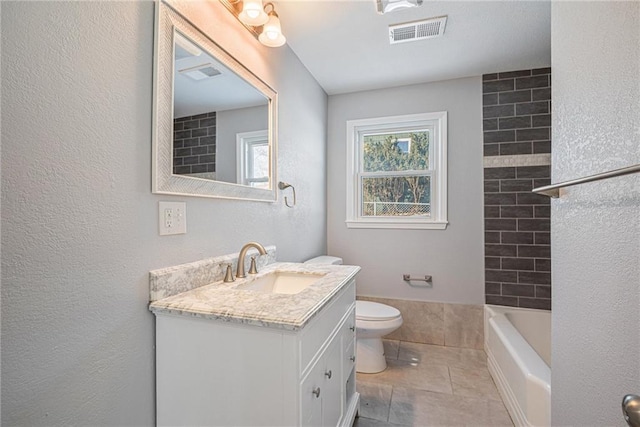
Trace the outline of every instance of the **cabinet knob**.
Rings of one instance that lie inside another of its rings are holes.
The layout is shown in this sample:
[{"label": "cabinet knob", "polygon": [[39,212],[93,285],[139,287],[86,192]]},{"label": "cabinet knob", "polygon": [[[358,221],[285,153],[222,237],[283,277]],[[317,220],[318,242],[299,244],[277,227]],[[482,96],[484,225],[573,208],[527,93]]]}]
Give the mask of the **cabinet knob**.
[{"label": "cabinet knob", "polygon": [[353,332],[355,331],[355,326],[351,326],[349,329]]},{"label": "cabinet knob", "polygon": [[312,390],[312,394],[315,395],[316,398],[319,398],[320,396],[320,387],[318,387]]},{"label": "cabinet knob", "polygon": [[350,359],[350,361],[355,362],[356,358],[355,356],[356,355],[352,356],[348,359]]},{"label": "cabinet knob", "polygon": [[332,375],[332,371],[330,370],[326,372],[325,371],[325,376],[329,379],[331,379]]}]

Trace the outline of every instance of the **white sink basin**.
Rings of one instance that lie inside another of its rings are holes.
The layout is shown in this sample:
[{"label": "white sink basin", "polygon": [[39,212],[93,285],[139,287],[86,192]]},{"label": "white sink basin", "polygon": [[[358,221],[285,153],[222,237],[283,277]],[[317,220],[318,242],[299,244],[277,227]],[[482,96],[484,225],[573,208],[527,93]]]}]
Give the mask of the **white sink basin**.
[{"label": "white sink basin", "polygon": [[274,272],[263,276],[255,280],[238,285],[235,289],[256,291],[268,293],[287,294],[296,294],[307,288],[324,276],[324,274],[307,274],[291,272]]}]

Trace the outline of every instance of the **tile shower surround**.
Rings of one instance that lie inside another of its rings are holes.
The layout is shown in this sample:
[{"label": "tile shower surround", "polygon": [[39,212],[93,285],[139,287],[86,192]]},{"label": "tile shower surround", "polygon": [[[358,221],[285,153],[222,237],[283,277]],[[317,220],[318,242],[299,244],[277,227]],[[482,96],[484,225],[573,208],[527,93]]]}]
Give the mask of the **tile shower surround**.
[{"label": "tile shower surround", "polygon": [[190,116],[174,119],[174,174],[192,174],[215,173],[216,137],[216,112],[211,112]]},{"label": "tile shower surround", "polygon": [[537,69],[483,75],[483,116],[484,156],[511,155],[522,155],[551,152],[551,68]]},{"label": "tile shower surround", "polygon": [[[532,158],[538,160],[551,151],[551,72],[548,68],[483,75],[483,124],[485,167],[484,172],[485,268],[485,303],[492,304],[543,309],[551,309],[550,236],[550,198],[531,193],[532,188],[550,184],[550,164],[530,166]],[[505,162],[501,165],[500,156],[510,156],[504,158]]]}]

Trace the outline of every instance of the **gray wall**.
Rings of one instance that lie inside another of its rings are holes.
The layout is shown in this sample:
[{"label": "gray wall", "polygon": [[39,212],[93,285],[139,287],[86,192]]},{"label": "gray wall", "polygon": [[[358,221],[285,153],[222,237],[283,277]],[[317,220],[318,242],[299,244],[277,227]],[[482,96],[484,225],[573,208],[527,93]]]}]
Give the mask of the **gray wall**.
[{"label": "gray wall", "polygon": [[[360,265],[362,269],[359,275],[357,286],[358,295],[425,301],[479,304],[484,302],[482,183],[482,89],[480,76],[448,81],[333,96],[329,96],[328,160],[329,164],[327,183],[331,191],[328,195],[328,246],[330,254],[343,257],[346,263]],[[346,208],[346,121],[348,120],[438,111],[448,111],[448,226],[446,230],[413,230],[347,229],[345,224]],[[433,274],[433,288],[410,287],[402,279],[403,272],[415,275]]]},{"label": "gray wall", "polygon": [[246,132],[266,130],[268,126],[268,110],[266,106],[255,107],[222,111],[218,112],[217,121],[217,152],[216,157],[217,178],[223,181],[237,183],[236,134],[242,132]]},{"label": "gray wall", "polygon": [[[325,152],[327,96],[288,47],[272,49],[262,47],[218,2],[185,2],[176,6],[280,93],[279,176],[295,185],[299,195],[296,209],[286,209],[281,198],[275,203],[250,202],[151,195],[151,128],[152,106],[153,2],[8,2],[1,5],[2,72],[2,425],[152,425],[154,421],[154,317],[148,310],[148,270],[238,251],[249,240],[278,245],[278,259],[298,261],[326,251]],[[159,200],[187,201],[187,235],[160,237],[157,230]]]},{"label": "gray wall", "polygon": [[[553,253],[552,264],[553,296],[552,309],[552,425],[625,425],[620,410],[621,397],[627,393],[640,394],[640,198],[640,175],[637,174],[568,188],[561,198],[552,202],[551,224]],[[640,2],[552,2],[552,66],[553,132],[552,181],[557,182],[640,163]],[[594,32],[592,28],[605,28],[605,32]]]}]

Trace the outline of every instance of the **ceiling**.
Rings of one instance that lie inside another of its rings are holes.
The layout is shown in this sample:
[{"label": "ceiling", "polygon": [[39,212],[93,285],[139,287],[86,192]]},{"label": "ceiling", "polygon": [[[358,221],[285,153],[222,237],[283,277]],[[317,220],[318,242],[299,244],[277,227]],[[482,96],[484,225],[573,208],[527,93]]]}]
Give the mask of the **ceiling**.
[{"label": "ceiling", "polygon": [[[329,95],[481,75],[494,72],[546,67],[550,66],[550,2],[509,0],[501,1],[424,1],[421,7],[399,10],[382,15],[377,13],[375,0],[279,0],[276,6],[288,44]],[[424,19],[448,15],[444,35],[439,38],[389,45],[388,25]]]},{"label": "ceiling", "polygon": [[[209,54],[206,49],[198,45],[183,34],[181,38],[176,37],[176,43],[174,49],[174,118],[180,118],[215,111],[223,111],[264,105],[268,105],[268,98],[261,92]],[[192,74],[188,71],[208,68],[215,70],[219,73],[212,76],[201,74],[196,71]],[[181,45],[185,43],[190,44],[190,50],[187,50]],[[188,76],[193,74],[197,76],[196,80]]]}]

